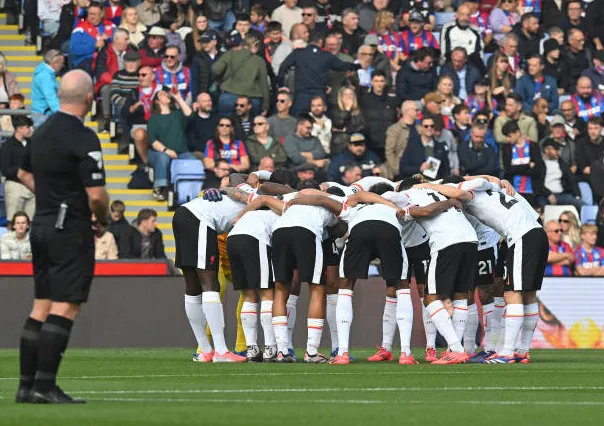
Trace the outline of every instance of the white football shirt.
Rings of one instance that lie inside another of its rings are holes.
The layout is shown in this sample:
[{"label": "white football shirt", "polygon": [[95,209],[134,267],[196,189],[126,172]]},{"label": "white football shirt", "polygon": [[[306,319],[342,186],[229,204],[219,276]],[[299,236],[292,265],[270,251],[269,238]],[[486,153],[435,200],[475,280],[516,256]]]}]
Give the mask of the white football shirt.
[{"label": "white football shirt", "polygon": [[374,185],[380,183],[386,183],[390,185],[394,190],[394,182],[382,177],[378,176],[367,176],[354,183],[350,185],[350,189],[355,193],[362,191],[368,191]]},{"label": "white football shirt", "polygon": [[466,218],[474,228],[476,232],[478,240],[478,249],[479,251],[495,247],[499,244],[500,236],[496,231],[484,224],[475,217],[468,213],[464,212]]},{"label": "white football shirt", "polygon": [[249,235],[270,246],[271,230],[275,221],[279,216],[271,210],[256,210],[247,212],[239,219],[230,232],[228,236],[235,235]]},{"label": "white football shirt", "polygon": [[[314,233],[314,234],[322,239],[325,227],[333,226],[338,223],[338,218],[325,208],[316,206],[302,205],[293,205],[287,209],[283,215],[278,218],[273,224],[272,232],[275,232],[277,229],[291,227],[302,227],[307,229]],[[329,198],[333,199],[343,204],[346,198],[330,195]]]},{"label": "white football shirt", "polygon": [[396,210],[383,204],[358,204],[357,206],[353,207],[345,205],[342,212],[339,217],[342,220],[347,223],[349,232],[358,224],[367,221],[382,221],[392,225],[401,233],[401,226],[396,216]]}]

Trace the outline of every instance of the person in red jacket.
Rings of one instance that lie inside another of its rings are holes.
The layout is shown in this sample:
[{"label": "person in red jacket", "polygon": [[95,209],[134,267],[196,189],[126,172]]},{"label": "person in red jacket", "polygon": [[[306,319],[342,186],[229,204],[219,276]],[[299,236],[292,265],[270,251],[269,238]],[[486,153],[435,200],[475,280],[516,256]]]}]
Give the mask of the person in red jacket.
[{"label": "person in red jacket", "polygon": [[155,68],[161,65],[164,58],[166,38],[165,30],[159,27],[153,26],[149,32],[146,39],[140,44],[139,53],[141,57],[141,66],[149,66]]}]

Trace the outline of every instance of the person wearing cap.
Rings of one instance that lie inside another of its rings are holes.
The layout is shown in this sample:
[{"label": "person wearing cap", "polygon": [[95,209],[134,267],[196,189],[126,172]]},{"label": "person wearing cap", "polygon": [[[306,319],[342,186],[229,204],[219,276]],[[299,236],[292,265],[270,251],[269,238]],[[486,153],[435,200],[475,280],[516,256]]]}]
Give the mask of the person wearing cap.
[{"label": "person wearing cap", "polygon": [[[470,9],[465,5],[461,5],[456,12],[456,19],[445,24],[441,31],[441,63],[451,61],[452,53],[456,47],[462,47],[466,50],[467,56],[467,61],[473,64],[482,73],[485,69],[482,57],[484,47],[482,38],[478,29],[470,24]],[[473,88],[473,85],[468,86]]]},{"label": "person wearing cap", "polygon": [[494,41],[499,42],[504,38],[506,34],[510,33],[515,25],[520,22],[520,18],[521,14],[518,10],[518,0],[498,0],[497,5],[492,10],[488,20],[488,26],[492,29]]},{"label": "person wearing cap", "polygon": [[6,212],[6,217],[12,218],[15,212],[21,211],[25,211],[29,217],[33,217],[35,212],[35,195],[21,182],[17,176],[18,171],[21,165],[29,139],[32,135],[33,121],[25,115],[11,115],[14,131],[13,135],[4,142],[2,147],[1,166],[2,175],[5,177],[4,188],[4,192]]},{"label": "person wearing cap", "polygon": [[164,59],[166,35],[164,30],[159,27],[155,26],[148,32],[146,40],[142,42],[139,48],[139,53],[141,57],[141,66],[150,66],[154,68],[159,67]]},{"label": "person wearing cap", "polygon": [[451,51],[450,59],[441,69],[440,76],[449,75],[453,80],[453,91],[454,95],[463,101],[465,100],[474,87],[476,82],[482,78],[481,68],[476,67],[473,63],[469,61],[467,50],[462,47],[456,47]]},{"label": "person wearing cap", "polygon": [[567,61],[561,57],[561,46],[556,39],[550,38],[544,42],[543,47],[544,50],[543,55],[545,59],[545,64],[543,74],[553,77],[556,81],[559,95],[563,95],[570,94],[572,88],[570,67]]},{"label": "person wearing cap", "polygon": [[284,0],[282,5],[274,10],[271,16],[271,20],[280,22],[282,24],[283,32],[288,37],[294,24],[302,23],[302,9],[298,5],[298,0]]},{"label": "person wearing cap", "polygon": [[540,141],[542,148],[544,147],[545,142],[552,141],[558,144],[560,150],[559,155],[561,160],[562,160],[569,166],[572,173],[575,174],[577,170],[576,151],[576,142],[567,136],[565,126],[565,121],[563,117],[559,115],[554,115],[549,122],[551,132],[550,136]]},{"label": "person wearing cap", "polygon": [[593,58],[593,67],[590,68],[583,71],[582,76],[588,76],[592,82],[592,87],[597,90],[604,95],[604,50],[599,50],[594,53]]},{"label": "person wearing cap", "polygon": [[[401,14],[401,26],[410,26],[413,14],[420,14],[422,26],[426,31],[433,31],[435,24],[434,5],[432,0],[427,1],[425,0],[406,0],[402,2],[400,10]],[[390,3],[396,3],[391,1]]]},{"label": "person wearing cap", "polygon": [[354,165],[361,167],[361,178],[374,175],[380,176],[381,172],[380,166],[382,162],[378,156],[373,152],[367,149],[365,137],[360,133],[353,133],[350,138],[348,145],[348,149],[332,157],[327,176],[327,180],[337,182],[342,184],[346,184],[343,179],[347,166]]},{"label": "person wearing cap", "polygon": [[558,90],[555,79],[548,75],[543,75],[544,65],[544,60],[542,56],[538,54],[533,54],[527,60],[527,66],[528,73],[518,80],[516,85],[515,92],[519,94],[523,97],[523,110],[527,112],[532,110],[534,104],[537,99],[545,99],[548,103],[550,114],[554,114],[559,108],[559,99]]},{"label": "person wearing cap", "polygon": [[295,172],[298,179],[300,181],[315,180],[317,173],[317,168],[314,164],[306,163],[301,165],[294,168],[293,171]]},{"label": "person wearing cap", "polygon": [[207,30],[201,36],[199,40],[201,46],[201,50],[195,54],[192,60],[191,77],[191,90],[194,100],[201,93],[208,93],[212,96],[214,100],[218,100],[219,90],[217,84],[213,81],[212,70],[213,64],[217,62],[220,56],[220,52],[217,47],[218,43],[218,34],[212,30]]},{"label": "person wearing cap", "polygon": [[113,74],[110,86],[110,95],[111,103],[115,109],[115,116],[118,117],[121,115],[121,109],[125,102],[126,98],[132,91],[136,91],[139,83],[138,78],[138,72],[140,65],[140,55],[135,51],[127,51],[123,58],[124,67]]},{"label": "person wearing cap", "polygon": [[555,205],[573,205],[579,212],[585,203],[581,200],[580,193],[575,177],[570,168],[568,163],[560,158],[560,145],[554,140],[549,138],[544,141],[542,146],[543,154],[543,161],[545,166],[543,182],[544,182],[541,192],[537,194],[537,203],[542,207],[548,204]]},{"label": "person wearing cap", "polygon": [[486,124],[477,124],[471,127],[467,140],[460,141],[457,154],[459,161],[461,175],[487,175],[496,176],[498,172],[498,159],[497,154],[492,146],[487,145],[485,141],[488,132],[488,128]]},{"label": "person wearing cap", "polygon": [[135,7],[138,17],[139,22],[147,27],[151,27],[155,25],[159,22],[161,18],[161,14],[160,3],[153,0],[145,0],[139,4]]},{"label": "person wearing cap", "polygon": [[411,53],[423,47],[434,49],[434,53],[440,49],[439,43],[433,33],[424,29],[424,16],[419,12],[414,10],[409,15],[409,24],[407,29],[401,32],[401,39],[400,37],[402,51],[404,58],[410,57]]},{"label": "person wearing cap", "polygon": [[412,52],[411,57],[403,64],[396,77],[396,94],[400,101],[412,100],[419,101],[427,94],[436,90],[436,86],[438,78],[434,64],[434,57],[430,49],[425,47]]}]

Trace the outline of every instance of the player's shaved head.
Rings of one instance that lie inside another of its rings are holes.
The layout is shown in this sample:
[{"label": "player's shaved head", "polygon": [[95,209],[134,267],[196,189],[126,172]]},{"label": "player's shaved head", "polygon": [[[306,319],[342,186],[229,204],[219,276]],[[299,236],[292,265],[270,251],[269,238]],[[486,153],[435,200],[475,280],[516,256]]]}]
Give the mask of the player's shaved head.
[{"label": "player's shaved head", "polygon": [[93,82],[89,74],[81,70],[74,70],[67,73],[62,77],[58,94],[61,104],[84,105],[91,100],[93,93]]}]

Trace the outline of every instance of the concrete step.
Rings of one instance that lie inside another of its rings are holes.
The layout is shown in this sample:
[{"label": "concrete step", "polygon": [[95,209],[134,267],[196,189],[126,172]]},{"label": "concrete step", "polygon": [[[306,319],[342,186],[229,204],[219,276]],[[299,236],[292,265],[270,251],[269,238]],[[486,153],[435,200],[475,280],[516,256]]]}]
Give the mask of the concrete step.
[{"label": "concrete step", "polygon": [[141,202],[148,202],[157,203],[152,196],[152,190],[138,190],[124,189],[124,185],[122,188],[117,189],[113,189],[109,188],[108,190],[111,200],[119,199],[125,202],[131,201],[134,202],[140,201]]},{"label": "concrete step", "polygon": [[117,143],[107,142],[101,142],[101,148],[104,156],[117,154],[118,145]]},{"label": "concrete step", "polygon": [[[15,52],[17,53],[12,53],[10,54],[16,55],[23,54],[25,51],[27,55],[34,55],[36,51],[36,50],[35,46],[26,46],[22,44],[17,46],[13,45],[9,45],[2,43],[0,43],[0,51],[5,52]],[[12,72],[12,67],[11,70]]]},{"label": "concrete step", "polygon": [[[172,211],[167,211],[163,210],[165,211],[157,211],[158,215],[157,219],[158,223],[162,222],[167,224],[167,220],[171,222],[174,212]],[[125,212],[125,217],[129,219],[129,220],[134,219],[136,218],[138,211],[138,210],[134,211],[134,209],[130,209]]]},{"label": "concrete step", "polygon": [[165,211],[167,207],[167,201],[159,202],[152,199],[146,200],[124,200],[124,203],[128,209],[135,210],[139,210],[143,208],[151,208],[157,210]]}]

